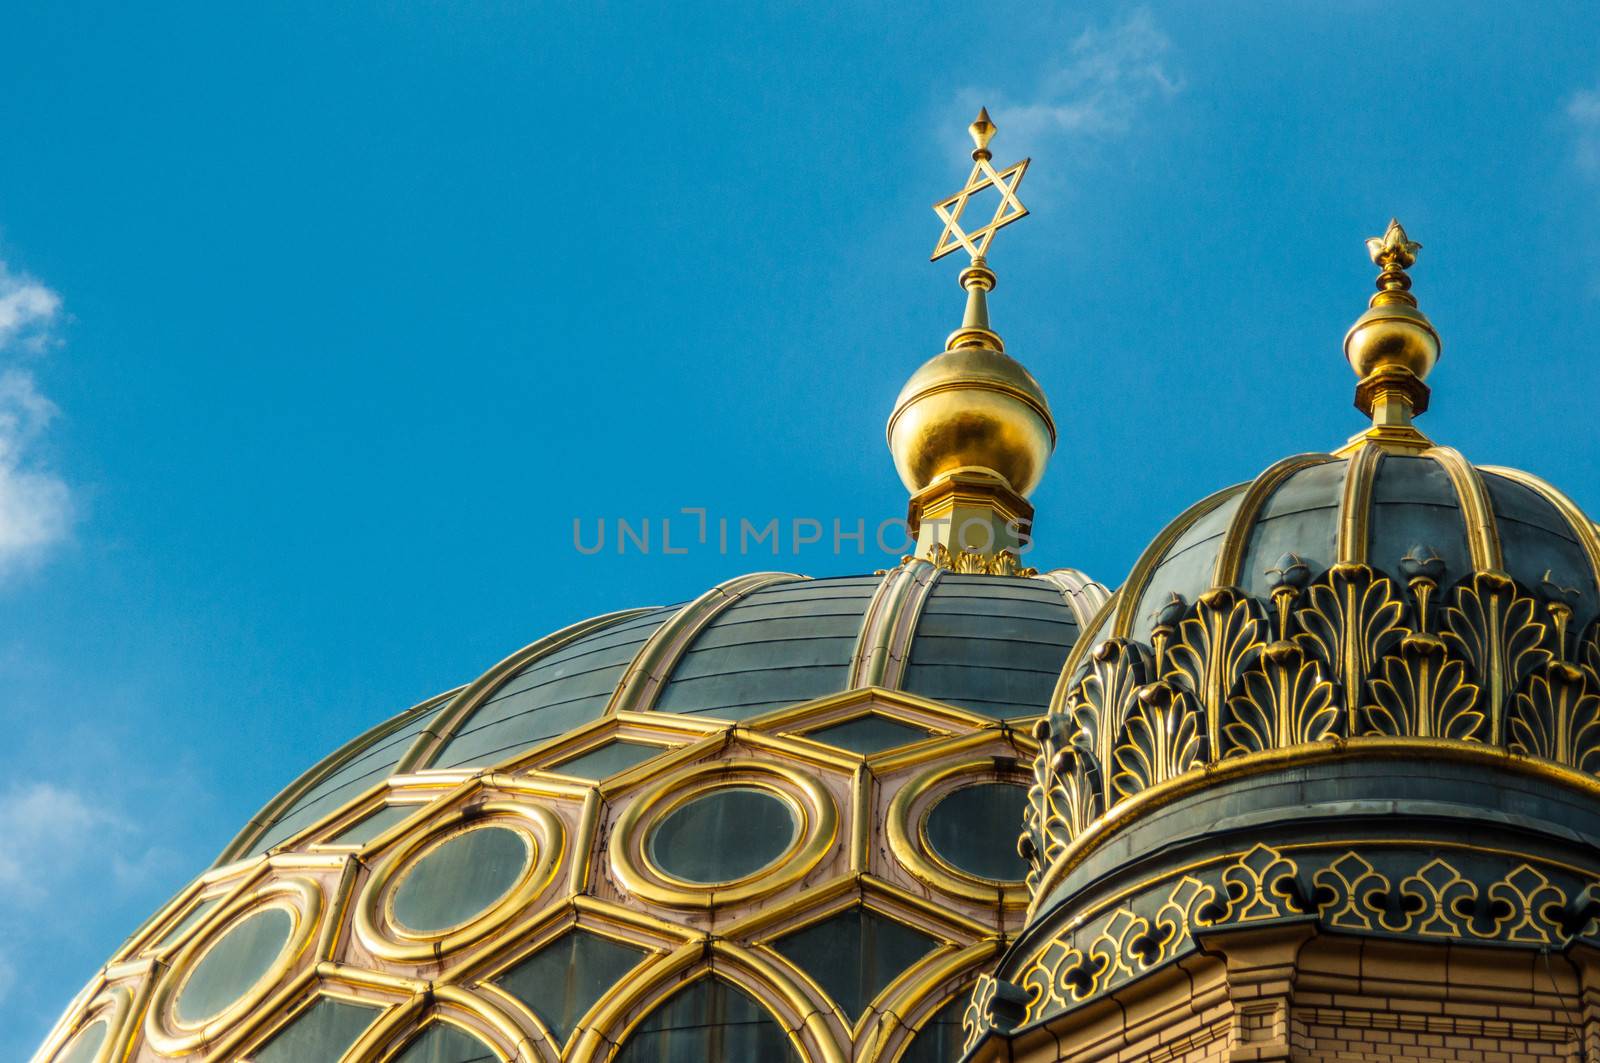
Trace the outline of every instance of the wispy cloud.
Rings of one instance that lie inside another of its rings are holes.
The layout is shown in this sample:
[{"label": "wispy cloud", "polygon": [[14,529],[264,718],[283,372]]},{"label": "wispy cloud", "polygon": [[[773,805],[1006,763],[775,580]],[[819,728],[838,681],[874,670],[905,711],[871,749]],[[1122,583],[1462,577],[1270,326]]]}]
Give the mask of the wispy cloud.
[{"label": "wispy cloud", "polygon": [[961,93],[963,105],[989,104],[1009,141],[1024,148],[1050,137],[1106,138],[1127,133],[1147,107],[1182,91],[1182,82],[1171,66],[1172,44],[1149,9],[1138,7],[1113,24],[1083,28],[1042,75],[1031,92],[1020,94],[996,88],[968,88]]},{"label": "wispy cloud", "polygon": [[[0,997],[0,1011],[6,1006],[13,990],[22,992],[15,974],[22,955],[54,934],[67,934],[58,919],[76,903],[109,904],[142,894],[171,878],[177,855],[155,841],[145,829],[105,805],[93,789],[80,790],[51,781],[13,781],[0,795],[0,885],[6,903],[0,906]],[[82,896],[67,904],[81,883],[93,881],[94,901]]]},{"label": "wispy cloud", "polygon": [[41,283],[13,272],[0,260],[0,579],[37,560],[53,545],[68,535],[72,520],[72,494],[66,482],[49,468],[38,451],[46,430],[59,411],[39,390],[30,363],[53,345],[62,305],[59,295]]},{"label": "wispy cloud", "polygon": [[75,791],[52,782],[13,782],[0,797],[0,837],[6,838],[6,845],[0,848],[0,890],[18,907],[30,907],[48,900],[55,886],[90,862],[110,862],[123,847],[117,842],[131,831],[130,826],[108,810],[93,803]]},{"label": "wispy cloud", "polygon": [[1566,102],[1566,115],[1574,130],[1574,158],[1579,169],[1589,176],[1600,180],[1600,88],[1578,91]]}]

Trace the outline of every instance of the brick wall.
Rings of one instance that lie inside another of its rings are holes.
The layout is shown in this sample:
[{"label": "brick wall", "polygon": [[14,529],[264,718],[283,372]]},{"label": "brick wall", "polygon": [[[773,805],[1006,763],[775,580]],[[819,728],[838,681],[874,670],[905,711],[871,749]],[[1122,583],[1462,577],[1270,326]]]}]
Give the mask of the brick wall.
[{"label": "brick wall", "polygon": [[1456,1061],[1472,1063],[1600,1063],[1600,958],[1581,948],[1566,954],[1321,935],[1306,926],[1281,926],[1209,937],[1201,951],[1070,1012],[977,1058],[1012,1063],[1196,1063],[1266,1061],[1297,1063],[1386,1063],[1390,1061]]}]

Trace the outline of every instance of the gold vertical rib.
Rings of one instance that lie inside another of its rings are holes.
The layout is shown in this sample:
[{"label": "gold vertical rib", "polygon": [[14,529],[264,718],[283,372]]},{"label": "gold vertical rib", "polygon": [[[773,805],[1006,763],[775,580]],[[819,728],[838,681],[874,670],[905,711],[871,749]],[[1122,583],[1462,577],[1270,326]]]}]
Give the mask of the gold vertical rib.
[{"label": "gold vertical rib", "polygon": [[1238,585],[1244,556],[1253,535],[1260,511],[1272,494],[1291,476],[1304,469],[1336,460],[1331,455],[1323,453],[1308,453],[1288,457],[1269,467],[1250,484],[1233,515],[1217,557],[1213,575],[1213,586],[1224,587]]},{"label": "gold vertical rib", "polygon": [[850,870],[857,874],[865,873],[868,869],[873,811],[871,806],[872,778],[868,765],[862,762],[855,770],[852,789],[852,822],[850,860]]},{"label": "gold vertical rib", "polygon": [[636,654],[610,698],[603,715],[610,716],[622,711],[643,712],[651,710],[675,666],[701,631],[725,610],[747,595],[771,585],[810,579],[797,574],[768,572],[737,577],[719,584],[682,608],[653,633]]},{"label": "gold vertical rib", "polygon": [[1110,597],[1108,589],[1079,570],[1068,568],[1061,568],[1042,573],[1034,578],[1054,585],[1061,593],[1079,627],[1080,635],[1088,631],[1088,625],[1101,611]]},{"label": "gold vertical rib", "polygon": [[216,865],[227,864],[244,856],[266,830],[275,823],[287,809],[347,763],[421,715],[435,711],[466,688],[458,688],[432,698],[363,733],[320,761],[272,799],[264,808],[253,817],[217,858]]},{"label": "gold vertical rib", "polygon": [[892,690],[900,690],[911,653],[911,645],[925,605],[944,570],[927,563],[926,568],[919,568],[917,577],[908,585],[888,628],[882,668],[876,676],[876,685]]},{"label": "gold vertical rib", "polygon": [[396,766],[393,773],[405,773],[428,767],[469,718],[506,682],[536,660],[565,646],[581,637],[648,612],[648,608],[637,608],[612,613],[578,622],[536,641],[503,659],[458,693],[454,700],[442,710],[431,726],[417,737]]},{"label": "gold vertical rib", "polygon": [[940,570],[924,559],[914,558],[887,573],[864,613],[853,652],[846,690],[872,686],[896,688],[904,668],[891,668],[894,637],[906,612],[917,608],[926,589]]},{"label": "gold vertical rib", "polygon": [[1163,529],[1141,556],[1121,589],[1113,598],[1118,604],[1113,627],[1107,636],[1126,637],[1131,634],[1135,611],[1153,573],[1177,539],[1201,518],[1244,489],[1247,485],[1239,484],[1218,491],[1196,503]]},{"label": "gold vertical rib", "polygon": [[1522,471],[1503,467],[1485,466],[1480,471],[1504,477],[1530,489],[1558,510],[1584,549],[1589,561],[1592,576],[1600,587],[1600,532],[1572,499],[1542,479]]},{"label": "gold vertical rib", "polygon": [[1340,563],[1363,564],[1367,563],[1370,538],[1370,520],[1374,482],[1385,453],[1382,448],[1375,445],[1365,445],[1348,457],[1340,514],[1336,556]]},{"label": "gold vertical rib", "polygon": [[1480,473],[1454,449],[1447,447],[1433,447],[1422,455],[1433,459],[1444,469],[1456,493],[1463,515],[1474,570],[1499,572],[1503,566],[1502,552],[1492,504]]},{"label": "gold vertical rib", "polygon": [[590,862],[597,830],[602,799],[598,787],[592,787],[586,792],[576,834],[572,840],[568,873],[568,893],[574,895],[585,894],[589,886]]}]

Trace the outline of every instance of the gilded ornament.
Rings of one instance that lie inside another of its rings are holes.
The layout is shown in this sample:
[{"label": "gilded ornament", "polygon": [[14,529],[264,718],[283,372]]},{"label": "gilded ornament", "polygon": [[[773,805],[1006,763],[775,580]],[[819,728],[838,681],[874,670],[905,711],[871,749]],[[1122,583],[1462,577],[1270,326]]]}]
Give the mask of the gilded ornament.
[{"label": "gilded ornament", "polygon": [[1381,269],[1367,310],[1351,327],[1344,340],[1345,356],[1360,380],[1356,395],[1356,406],[1373,418],[1373,429],[1353,442],[1364,440],[1406,453],[1425,449],[1429,442],[1411,425],[1412,417],[1427,410],[1429,394],[1425,381],[1439,358],[1441,343],[1436,329],[1418,308],[1407,270],[1414,265],[1421,245],[1410,240],[1396,219],[1391,221],[1385,235],[1367,240],[1368,254]]},{"label": "gilded ornament", "polygon": [[[1032,159],[1025,159],[997,172],[992,163],[992,155],[988,147],[997,129],[984,107],[968,129],[976,146],[972,153],[974,165],[964,186],[960,191],[935,204],[933,210],[945,224],[931,257],[934,262],[960,248],[965,248],[975,263],[985,258],[996,231],[1027,215],[1028,211],[1017,196],[1017,190]],[[994,215],[985,223],[967,232],[960,227],[961,218],[973,196],[992,186],[1000,196]]]},{"label": "gilded ornament", "polygon": [[[951,551],[944,543],[935,543],[923,559],[941,569],[961,574],[972,574],[1031,578],[1038,575],[1038,569],[1021,566],[1017,555],[1008,549],[986,554],[970,550]],[[919,559],[909,556],[902,559],[902,565]]]},{"label": "gilded ornament", "polygon": [[1220,716],[1224,705],[1262,649],[1260,606],[1234,587],[1220,587],[1202,594],[1191,614],[1178,625],[1175,642],[1166,654],[1161,678],[1185,689],[1197,699],[1205,717],[1201,731],[1208,750],[1222,749]]},{"label": "gilded ornament", "polygon": [[1341,929],[1368,931],[1373,929],[1373,898],[1386,895],[1391,889],[1389,880],[1375,869],[1369,860],[1351,850],[1313,875],[1313,883],[1325,896],[1319,912],[1329,926]]},{"label": "gilded ornament", "polygon": [[[969,128],[975,143],[972,172],[962,189],[933,207],[943,226],[932,258],[937,259],[963,248],[971,258],[957,279],[967,296],[962,324],[946,338],[946,350],[920,367],[903,387],[887,425],[888,444],[903,482],[911,493],[907,520],[918,538],[917,553],[931,559],[936,545],[956,554],[972,551],[986,556],[1021,548],[1034,511],[1026,499],[1041,479],[1056,442],[1056,426],[1043,391],[1027,369],[1006,354],[1004,343],[990,325],[987,297],[998,281],[986,258],[995,233],[1028,213],[1016,194],[1029,160],[996,171],[988,145],[996,129],[985,110]],[[1000,201],[992,218],[968,231],[962,223],[973,196],[993,188]],[[957,560],[953,563],[980,565],[978,572],[1006,562]]]},{"label": "gilded ornament", "polygon": [[1526,863],[1522,863],[1489,888],[1489,896],[1503,905],[1512,914],[1495,927],[1496,935],[1511,941],[1543,945],[1551,944],[1551,928],[1558,928],[1563,921],[1563,908],[1567,902],[1564,893],[1553,885],[1548,878]]},{"label": "gilded ornament", "polygon": [[1393,581],[1364,564],[1341,563],[1335,565],[1308,590],[1309,603],[1296,614],[1301,631],[1297,639],[1327,664],[1336,679],[1346,711],[1353,718],[1360,717],[1366,698],[1366,679],[1374,672],[1374,664],[1404,630],[1401,624],[1403,604],[1395,591]]},{"label": "gilded ornament", "polygon": [[1469,664],[1485,695],[1488,718],[1488,741],[1497,744],[1505,740],[1504,716],[1510,696],[1530,673],[1544,665],[1552,656],[1543,646],[1547,626],[1536,619],[1536,603],[1532,597],[1520,593],[1514,581],[1502,572],[1479,572],[1456,587],[1450,605],[1445,609],[1443,638],[1451,655]]},{"label": "gilded ornament", "polygon": [[1227,908],[1215,921],[1222,923],[1241,923],[1280,918],[1299,913],[1294,903],[1297,890],[1294,880],[1298,872],[1296,863],[1269,846],[1258,843],[1223,872],[1222,881],[1227,897]]},{"label": "gilded ornament", "polygon": [[1400,882],[1398,893],[1400,903],[1385,910],[1380,920],[1387,929],[1443,937],[1460,937],[1464,932],[1461,913],[1471,907],[1478,897],[1478,887],[1463,876],[1454,866],[1442,859],[1434,859],[1416,872]]},{"label": "gilded ornament", "polygon": [[1207,760],[1207,743],[1204,731],[1204,715],[1191,695],[1169,683],[1160,681],[1140,688],[1122,723],[1112,754],[1112,774],[1110,785],[1113,797],[1121,800],[1199,767]]},{"label": "gilded ornament", "polygon": [[1515,694],[1508,712],[1506,744],[1512,751],[1564,763],[1588,773],[1600,773],[1600,698],[1593,674],[1553,659],[1541,672],[1532,676],[1524,689]]},{"label": "gilded ornament", "polygon": [[1344,730],[1332,683],[1323,677],[1319,663],[1308,658],[1303,648],[1293,641],[1281,640],[1268,645],[1262,652],[1260,666],[1243,674],[1239,693],[1229,699],[1227,722],[1223,725],[1221,757],[1237,755],[1283,746],[1316,741],[1341,734]]}]

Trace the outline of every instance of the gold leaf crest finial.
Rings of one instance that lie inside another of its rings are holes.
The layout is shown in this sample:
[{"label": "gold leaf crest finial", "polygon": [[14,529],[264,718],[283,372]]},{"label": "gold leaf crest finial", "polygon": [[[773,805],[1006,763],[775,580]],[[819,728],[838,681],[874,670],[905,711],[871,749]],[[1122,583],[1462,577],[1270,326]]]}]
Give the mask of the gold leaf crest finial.
[{"label": "gold leaf crest finial", "polygon": [[1412,426],[1412,417],[1426,411],[1431,393],[1425,382],[1438,359],[1441,346],[1438,333],[1418,305],[1407,270],[1414,265],[1422,245],[1409,239],[1399,221],[1392,218],[1383,236],[1365,240],[1370,259],[1380,270],[1367,311],[1353,324],[1344,341],[1345,354],[1360,380],[1356,394],[1356,406],[1373,419],[1373,427],[1352,440],[1352,447],[1374,443],[1397,452],[1417,452],[1432,444]]},{"label": "gold leaf crest finial", "polygon": [[1408,269],[1415,264],[1417,253],[1422,248],[1421,244],[1409,240],[1405,231],[1397,219],[1391,218],[1384,236],[1368,238],[1366,244],[1371,260],[1385,271],[1394,266],[1401,270]]}]

